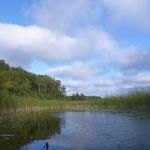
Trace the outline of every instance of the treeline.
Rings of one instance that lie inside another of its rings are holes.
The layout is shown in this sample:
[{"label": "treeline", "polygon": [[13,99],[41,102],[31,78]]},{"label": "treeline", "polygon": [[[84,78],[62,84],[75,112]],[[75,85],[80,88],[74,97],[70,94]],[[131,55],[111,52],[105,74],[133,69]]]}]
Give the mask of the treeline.
[{"label": "treeline", "polygon": [[36,97],[53,99],[54,98],[63,98],[66,94],[66,88],[61,83],[61,81],[57,80],[54,79],[49,76],[45,75],[37,75],[26,71],[19,67],[15,68],[11,67],[7,64],[6,64],[4,60],[0,60],[0,93],[1,95],[5,95],[7,93],[11,94],[15,96],[32,96]]},{"label": "treeline", "polygon": [[80,101],[85,100],[101,100],[102,98],[98,96],[87,96],[82,93],[77,93],[79,92],[72,94],[72,96],[67,96],[66,98],[69,100],[74,100],[72,101],[77,100],[82,100]]}]

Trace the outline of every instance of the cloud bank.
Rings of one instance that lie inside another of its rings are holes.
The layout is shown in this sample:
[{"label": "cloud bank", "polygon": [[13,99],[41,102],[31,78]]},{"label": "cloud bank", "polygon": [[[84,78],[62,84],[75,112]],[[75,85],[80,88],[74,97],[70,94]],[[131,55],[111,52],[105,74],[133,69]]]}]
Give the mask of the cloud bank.
[{"label": "cloud bank", "polygon": [[72,1],[68,0],[33,0],[31,7],[25,12],[35,21],[35,25],[29,25],[23,26],[18,24],[6,23],[0,23],[0,59],[4,59],[9,63],[14,66],[30,67],[34,59],[45,63],[49,65],[49,68],[43,72],[51,76],[61,79],[67,87],[69,94],[76,92],[83,92],[89,95],[109,95],[119,93],[122,89],[126,90],[131,88],[149,86],[150,77],[150,45],[146,50],[143,46],[139,47],[135,44],[129,42],[129,44],[124,44],[124,41],[118,41],[113,33],[107,30],[108,26],[115,29],[117,35],[116,29],[128,30],[129,27],[132,32],[131,35],[136,31],[138,33],[145,33],[145,30],[149,35],[150,29],[150,21],[149,17],[150,11],[150,4],[149,0],[134,0],[130,1],[110,0],[76,0]]}]

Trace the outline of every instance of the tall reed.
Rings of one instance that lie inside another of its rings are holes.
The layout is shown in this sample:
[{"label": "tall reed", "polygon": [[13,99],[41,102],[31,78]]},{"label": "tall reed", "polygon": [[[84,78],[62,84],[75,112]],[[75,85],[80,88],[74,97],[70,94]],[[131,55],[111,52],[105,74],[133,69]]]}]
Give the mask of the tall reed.
[{"label": "tall reed", "polygon": [[124,96],[106,97],[100,100],[86,100],[82,101],[60,100],[40,100],[35,98],[29,97],[19,97],[8,95],[3,95],[5,96],[0,95],[0,112],[6,112],[4,113],[11,112],[25,112],[36,111],[45,110],[53,112],[56,111],[78,111],[91,110],[96,109],[94,110],[105,109],[118,109],[127,110],[146,111],[150,111],[150,93],[148,92],[136,92],[138,93],[134,93]]}]

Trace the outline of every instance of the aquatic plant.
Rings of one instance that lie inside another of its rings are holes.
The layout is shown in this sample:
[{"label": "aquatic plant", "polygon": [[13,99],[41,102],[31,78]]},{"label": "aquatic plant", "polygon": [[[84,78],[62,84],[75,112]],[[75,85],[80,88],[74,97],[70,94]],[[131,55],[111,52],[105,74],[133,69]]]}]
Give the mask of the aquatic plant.
[{"label": "aquatic plant", "polygon": [[53,112],[70,111],[81,111],[90,110],[109,109],[116,109],[127,110],[146,111],[150,111],[150,93],[148,92],[138,92],[136,93],[132,93],[128,95],[124,96],[122,96],[106,97],[100,100],[82,100],[84,101],[78,100],[74,101],[68,100],[41,100],[36,98],[28,97],[18,97],[9,95],[5,95],[5,96],[0,95],[0,109],[1,113],[17,112],[19,113],[23,112],[40,111],[49,111]]}]

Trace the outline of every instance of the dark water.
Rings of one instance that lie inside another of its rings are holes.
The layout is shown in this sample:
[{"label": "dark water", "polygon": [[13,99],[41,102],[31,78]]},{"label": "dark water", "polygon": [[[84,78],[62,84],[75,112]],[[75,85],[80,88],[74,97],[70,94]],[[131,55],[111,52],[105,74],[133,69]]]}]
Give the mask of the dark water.
[{"label": "dark water", "polygon": [[131,150],[150,150],[150,116],[148,115],[123,114],[106,112],[66,112],[64,113],[50,113],[34,115],[29,115],[21,117],[17,117],[13,119],[9,119],[4,121],[1,121],[0,126],[0,150],[40,150],[48,148],[48,150]]}]

